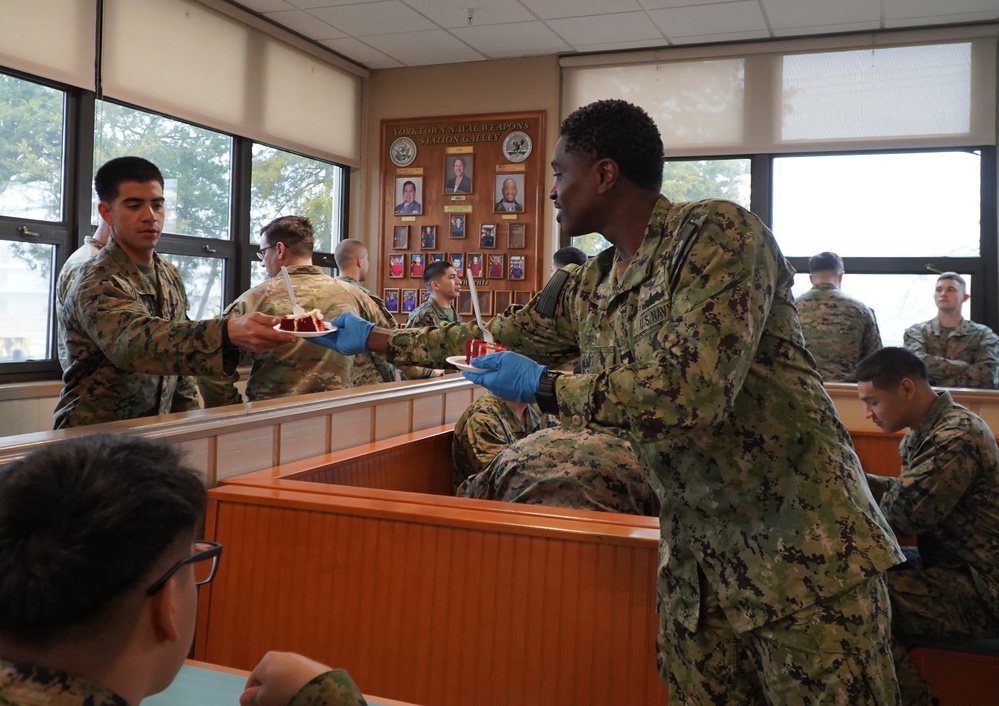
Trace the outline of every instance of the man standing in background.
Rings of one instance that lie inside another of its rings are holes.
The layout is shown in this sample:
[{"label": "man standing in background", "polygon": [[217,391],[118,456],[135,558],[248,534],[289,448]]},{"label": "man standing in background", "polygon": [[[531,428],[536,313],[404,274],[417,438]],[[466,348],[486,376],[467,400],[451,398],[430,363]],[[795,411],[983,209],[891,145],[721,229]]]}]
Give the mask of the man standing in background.
[{"label": "man standing in background", "polygon": [[864,358],[882,347],[881,337],[873,310],[841,290],[844,268],[842,259],[837,254],[827,251],[814,256],[809,261],[809,277],[813,287],[795,300],[806,347],[815,360],[817,370],[826,382],[853,382],[857,364]]}]

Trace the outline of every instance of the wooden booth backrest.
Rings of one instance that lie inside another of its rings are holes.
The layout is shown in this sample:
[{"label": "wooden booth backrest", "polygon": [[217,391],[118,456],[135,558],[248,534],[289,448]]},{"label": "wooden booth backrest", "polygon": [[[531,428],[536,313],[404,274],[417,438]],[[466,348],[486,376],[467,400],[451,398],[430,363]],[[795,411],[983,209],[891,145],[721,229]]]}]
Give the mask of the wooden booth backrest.
[{"label": "wooden booth backrest", "polygon": [[350,670],[365,691],[429,706],[531,704],[549,706],[661,705],[668,700],[655,666],[655,578],[658,532],[656,519],[527,506],[313,483],[316,493],[231,483],[210,491],[206,535],[225,545],[217,579],[202,591],[195,658],[247,670],[269,649],[294,650]]}]

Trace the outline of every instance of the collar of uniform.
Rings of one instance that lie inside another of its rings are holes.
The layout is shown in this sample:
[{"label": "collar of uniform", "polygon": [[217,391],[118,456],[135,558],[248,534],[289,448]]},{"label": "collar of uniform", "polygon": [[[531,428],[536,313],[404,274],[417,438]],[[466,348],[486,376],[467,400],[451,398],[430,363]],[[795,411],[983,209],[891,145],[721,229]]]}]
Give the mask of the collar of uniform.
[{"label": "collar of uniform", "polygon": [[909,430],[903,439],[901,445],[904,454],[905,449],[921,445],[926,435],[936,427],[942,418],[955,404],[949,391],[942,390],[917,426]]},{"label": "collar of uniform", "polygon": [[821,282],[812,285],[812,289],[821,290],[835,290],[839,288],[833,283],[829,282]]},{"label": "collar of uniform", "polygon": [[[969,320],[962,318],[960,323],[949,331],[948,337],[967,335],[971,332],[971,326]],[[937,317],[935,317],[929,321],[931,333],[936,336],[943,336],[943,330]]]},{"label": "collar of uniform", "polygon": [[657,254],[663,242],[662,236],[667,230],[667,225],[670,210],[673,204],[663,196],[659,196],[654,207],[641,245],[631,260],[622,276],[617,280],[616,293],[622,293],[638,287],[649,278],[652,269],[658,262]]},{"label": "collar of uniform", "polygon": [[[317,274],[322,275],[324,274],[321,268],[315,265],[310,264],[308,265],[292,265],[287,267],[289,274]],[[276,277],[280,277],[279,273]]]},{"label": "collar of uniform", "polygon": [[49,706],[127,706],[127,702],[116,694],[88,680],[44,667],[0,660],[0,703],[43,703]]},{"label": "collar of uniform", "polygon": [[[108,243],[102,248],[97,257],[105,257],[113,262],[127,273],[134,286],[142,293],[156,296],[156,292],[144,286],[149,282],[142,277],[138,268],[132,261],[128,255],[113,239],[109,238]],[[161,260],[158,254],[154,251],[152,265],[155,269],[159,268]]]}]

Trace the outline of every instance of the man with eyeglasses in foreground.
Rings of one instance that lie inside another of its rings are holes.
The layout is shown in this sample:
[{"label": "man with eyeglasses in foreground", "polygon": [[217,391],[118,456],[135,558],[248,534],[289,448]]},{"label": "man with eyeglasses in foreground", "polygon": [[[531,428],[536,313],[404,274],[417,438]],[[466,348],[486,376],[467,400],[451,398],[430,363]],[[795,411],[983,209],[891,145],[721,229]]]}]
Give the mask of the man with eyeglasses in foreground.
[{"label": "man with eyeglasses in foreground", "polygon": [[[180,670],[192,644],[196,624],[197,586],[213,580],[222,545],[193,539],[206,507],[205,489],[196,471],[182,465],[178,451],[164,442],[128,436],[100,434],[52,443],[0,470],[0,702],[6,706],[136,706],[143,698],[166,689]],[[256,666],[239,701],[244,706],[357,706],[366,702],[348,675],[296,654],[271,652]]]}]

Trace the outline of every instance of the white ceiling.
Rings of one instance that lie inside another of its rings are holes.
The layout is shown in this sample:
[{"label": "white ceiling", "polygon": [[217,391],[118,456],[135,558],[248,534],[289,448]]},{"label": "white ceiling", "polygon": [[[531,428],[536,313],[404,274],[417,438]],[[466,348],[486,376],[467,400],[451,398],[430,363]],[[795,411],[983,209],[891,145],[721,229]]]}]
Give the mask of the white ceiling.
[{"label": "white ceiling", "polygon": [[373,69],[540,55],[586,53],[604,51],[938,25],[999,20],[999,0],[229,0],[367,67]]}]

